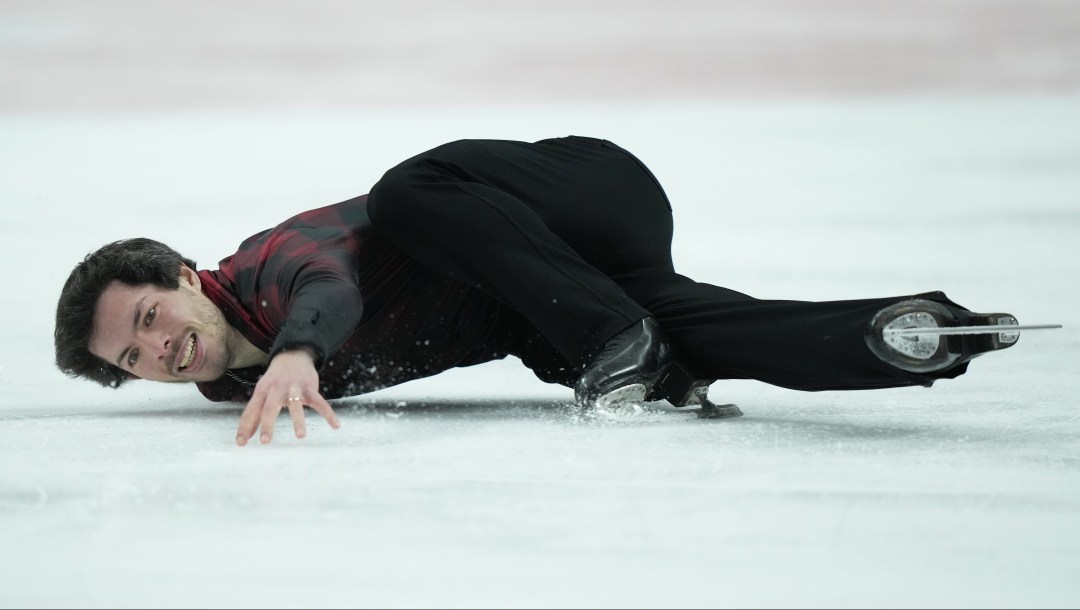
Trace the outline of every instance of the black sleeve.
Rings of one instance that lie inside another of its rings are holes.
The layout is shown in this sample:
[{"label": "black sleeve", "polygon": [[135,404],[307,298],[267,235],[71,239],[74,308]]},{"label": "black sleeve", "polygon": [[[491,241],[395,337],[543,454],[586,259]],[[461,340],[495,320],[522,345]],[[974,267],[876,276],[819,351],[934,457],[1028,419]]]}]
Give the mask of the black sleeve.
[{"label": "black sleeve", "polygon": [[358,245],[354,236],[338,228],[313,228],[299,227],[280,237],[287,242],[282,244],[273,263],[264,268],[263,279],[276,285],[285,320],[269,354],[272,359],[280,351],[302,346],[309,347],[315,352],[317,369],[321,369],[329,356],[337,352],[357,327],[363,314],[363,301],[358,283],[357,260]]}]

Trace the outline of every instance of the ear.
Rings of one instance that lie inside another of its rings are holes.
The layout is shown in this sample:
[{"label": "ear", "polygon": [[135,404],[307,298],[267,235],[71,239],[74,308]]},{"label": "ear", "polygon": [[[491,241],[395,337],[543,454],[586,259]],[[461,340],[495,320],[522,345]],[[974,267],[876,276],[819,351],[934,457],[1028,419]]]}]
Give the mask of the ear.
[{"label": "ear", "polygon": [[181,264],[179,272],[179,279],[182,284],[186,283],[196,291],[201,290],[201,280],[196,271],[190,268],[185,265]]}]

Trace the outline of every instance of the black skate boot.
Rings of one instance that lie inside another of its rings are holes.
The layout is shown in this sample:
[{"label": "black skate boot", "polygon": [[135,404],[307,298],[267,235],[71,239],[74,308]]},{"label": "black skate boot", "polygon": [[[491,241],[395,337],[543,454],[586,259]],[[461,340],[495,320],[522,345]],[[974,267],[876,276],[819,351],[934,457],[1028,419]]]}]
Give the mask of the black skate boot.
[{"label": "black skate boot", "polygon": [[952,308],[938,302],[922,299],[914,299],[895,304],[880,311],[867,326],[865,338],[869,349],[883,361],[903,370],[915,373],[928,373],[940,371],[956,366],[984,353],[1010,347],[1017,342],[1020,333],[1002,329],[981,333],[977,327],[996,326],[1019,326],[1015,316],[1001,313],[980,314]]},{"label": "black skate boot", "polygon": [[623,404],[643,402],[659,379],[670,367],[673,361],[672,351],[665,334],[655,319],[650,317],[642,320],[609,340],[586,368],[575,386],[575,397],[579,406],[604,408]]}]

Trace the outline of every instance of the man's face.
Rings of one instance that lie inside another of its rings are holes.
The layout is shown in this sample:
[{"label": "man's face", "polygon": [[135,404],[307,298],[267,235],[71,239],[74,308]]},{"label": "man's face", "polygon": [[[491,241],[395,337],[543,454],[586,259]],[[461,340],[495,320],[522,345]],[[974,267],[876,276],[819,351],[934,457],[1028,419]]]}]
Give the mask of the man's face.
[{"label": "man's face", "polygon": [[91,353],[143,379],[168,382],[212,381],[223,375],[232,357],[229,342],[229,328],[222,313],[201,291],[201,284],[197,274],[186,267],[181,267],[179,290],[169,290],[151,285],[131,286],[115,281],[109,284],[100,297],[96,307],[89,347]]}]

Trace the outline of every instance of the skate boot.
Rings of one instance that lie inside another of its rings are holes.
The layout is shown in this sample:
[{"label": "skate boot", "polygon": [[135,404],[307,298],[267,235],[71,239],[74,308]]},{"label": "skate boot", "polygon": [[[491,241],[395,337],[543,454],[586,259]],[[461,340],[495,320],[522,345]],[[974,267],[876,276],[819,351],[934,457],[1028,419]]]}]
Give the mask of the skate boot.
[{"label": "skate boot", "polygon": [[[1010,347],[1018,341],[1020,328],[1015,316],[1000,313],[980,314],[952,308],[938,302],[924,299],[914,299],[895,304],[878,312],[867,326],[865,340],[871,351],[884,362],[906,371],[916,373],[932,373],[956,366],[984,353]],[[1016,331],[1010,330],[1010,326],[1018,326]],[[993,327],[984,330],[978,327]]]},{"label": "skate boot", "polygon": [[648,317],[610,339],[587,367],[575,385],[575,399],[580,406],[603,408],[633,403],[642,403],[660,378],[670,367],[673,360],[672,351],[665,334],[655,319]]}]

